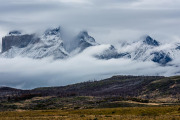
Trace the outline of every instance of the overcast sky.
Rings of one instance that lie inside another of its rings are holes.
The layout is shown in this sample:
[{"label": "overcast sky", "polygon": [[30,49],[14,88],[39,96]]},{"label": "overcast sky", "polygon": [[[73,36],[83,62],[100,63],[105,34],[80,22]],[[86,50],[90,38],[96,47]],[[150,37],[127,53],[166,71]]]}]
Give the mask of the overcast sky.
[{"label": "overcast sky", "polygon": [[[165,42],[169,43],[173,41],[180,42],[180,0],[0,0],[0,39],[8,33],[8,31],[17,29],[29,33],[37,33],[46,29],[47,28],[60,26],[71,34],[76,34],[82,30],[87,30],[91,36],[95,38],[98,43],[106,43],[115,44],[120,41],[132,41],[140,39],[143,35],[149,35],[161,42]],[[169,76],[179,74],[179,59],[173,61],[176,66],[169,66],[163,67],[151,62],[141,62],[124,59],[113,59],[105,61],[96,59],[91,56],[92,53],[96,53],[100,49],[96,46],[91,49],[87,49],[81,54],[67,60],[53,61],[48,59],[38,60],[34,60],[26,58],[16,58],[10,59],[0,58],[0,85],[8,86],[27,89],[43,86],[50,86],[65,85],[89,80],[100,79],[118,74],[125,75],[162,75]]]},{"label": "overcast sky", "polygon": [[179,40],[180,36],[180,32],[179,28],[180,24],[180,1],[178,0],[118,0],[0,0],[0,37],[4,36],[9,30],[16,29],[21,29],[27,32],[36,32],[44,29],[49,27],[53,27],[61,25],[64,28],[68,29],[70,33],[76,33],[82,30],[88,30],[90,34],[95,38],[97,42],[102,43],[115,43],[122,40],[137,40],[142,36],[147,34],[161,41],[166,41]]}]

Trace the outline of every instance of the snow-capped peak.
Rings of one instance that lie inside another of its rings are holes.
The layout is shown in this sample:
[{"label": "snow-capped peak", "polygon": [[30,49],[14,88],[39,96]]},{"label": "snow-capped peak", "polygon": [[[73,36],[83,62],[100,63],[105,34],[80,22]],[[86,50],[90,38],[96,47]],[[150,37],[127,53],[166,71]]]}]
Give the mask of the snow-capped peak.
[{"label": "snow-capped peak", "polygon": [[159,46],[161,44],[159,42],[153,39],[149,36],[146,36],[145,40],[142,42],[148,45],[155,46]]},{"label": "snow-capped peak", "polygon": [[[72,57],[77,54],[78,54],[84,50],[89,47],[94,46],[98,48],[100,46],[95,40],[92,36],[89,35],[87,31],[82,31],[76,36],[68,40],[64,36],[64,34],[62,34],[61,27],[51,29],[47,29],[44,33],[39,36],[38,36],[34,34],[23,34],[19,31],[13,31],[9,32],[8,36],[3,37],[2,42],[2,52],[0,56],[1,57],[3,57],[12,58],[17,56],[26,57],[37,59],[39,59],[47,57],[52,57],[55,59],[62,59]],[[122,43],[118,51],[113,45],[110,45],[100,53],[94,54],[94,58],[95,57],[99,59],[106,59],[106,60],[114,58],[114,59],[123,58],[134,60],[147,61],[152,61],[162,65],[165,65],[170,62],[178,58],[176,57],[180,55],[180,44],[170,44],[166,45],[162,43],[162,44],[149,36],[145,36],[142,40],[134,42],[127,43]],[[61,37],[63,36],[64,38]]]},{"label": "snow-capped peak", "polygon": [[61,44],[63,44],[62,38],[61,35],[61,31],[60,27],[56,27],[58,28],[48,29],[47,29],[41,37],[40,37],[42,42],[47,45],[50,46]]},{"label": "snow-capped peak", "polygon": [[[3,44],[3,47],[9,46],[10,50],[9,48],[8,50],[3,52],[1,56],[5,57],[12,58],[17,56],[26,57],[37,59],[39,59],[47,57],[52,57],[55,59],[62,59],[68,57],[68,53],[65,50],[63,45],[63,41],[61,38],[61,34],[60,27],[52,29],[50,29],[46,30],[41,36],[27,35],[21,35],[16,36],[16,35],[12,34],[13,37],[4,37],[3,40],[5,44]],[[27,41],[30,41],[27,45],[23,47],[18,47],[20,46],[24,44],[22,43],[27,43]],[[35,41],[36,42],[31,42],[31,41]],[[14,37],[15,35],[16,37]],[[19,45],[16,45],[17,44]]]},{"label": "snow-capped peak", "polygon": [[79,41],[82,42],[86,42],[92,45],[97,45],[97,44],[94,38],[89,35],[87,31],[82,31],[78,34],[77,39],[81,40]]},{"label": "snow-capped peak", "polygon": [[60,37],[61,37],[61,30],[60,25],[59,27],[51,29],[47,29],[44,33],[45,36],[50,36],[54,35]]},{"label": "snow-capped peak", "polygon": [[73,55],[77,54],[81,52],[85,49],[91,46],[95,46],[99,44],[97,43],[96,43],[95,39],[89,35],[87,31],[81,31],[78,35],[74,37],[74,38],[71,42],[69,47],[68,50],[71,54],[72,55]]}]

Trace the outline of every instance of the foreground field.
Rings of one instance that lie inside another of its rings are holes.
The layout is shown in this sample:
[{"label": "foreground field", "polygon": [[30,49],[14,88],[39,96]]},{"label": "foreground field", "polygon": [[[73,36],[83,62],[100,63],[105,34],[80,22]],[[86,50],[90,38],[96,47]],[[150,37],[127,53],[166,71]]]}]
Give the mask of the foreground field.
[{"label": "foreground field", "polygon": [[52,87],[38,88],[31,90],[22,90],[13,88],[3,87],[0,88],[0,120],[180,120],[180,76],[167,77],[159,76],[113,76],[113,77],[99,81],[92,81],[57,87]]},{"label": "foreground field", "polygon": [[69,110],[30,110],[32,111],[26,110],[22,110],[10,111],[0,112],[0,119],[3,120],[76,120],[74,119],[79,120],[179,120],[180,118],[180,106],[170,106],[168,107],[133,107],[115,108],[111,108],[93,109],[89,109]]}]

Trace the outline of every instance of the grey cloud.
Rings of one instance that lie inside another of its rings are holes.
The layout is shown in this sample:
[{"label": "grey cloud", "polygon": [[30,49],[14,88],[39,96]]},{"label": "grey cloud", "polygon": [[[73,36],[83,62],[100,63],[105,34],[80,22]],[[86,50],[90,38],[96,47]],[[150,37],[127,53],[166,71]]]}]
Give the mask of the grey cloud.
[{"label": "grey cloud", "polygon": [[[35,0],[31,1],[25,0],[9,0],[7,1],[1,1],[0,14],[2,16],[0,19],[0,25],[6,30],[17,29],[21,29],[29,31],[39,31],[39,29],[44,29],[48,27],[61,25],[75,31],[79,31],[83,29],[87,29],[97,40],[98,42],[103,43],[104,39],[100,37],[106,34],[102,32],[106,31],[107,38],[109,38],[114,32],[114,36],[118,36],[116,31],[139,31],[143,35],[144,33],[149,34],[163,40],[169,36],[168,38],[172,39],[172,36],[179,36],[178,27],[180,23],[179,21],[180,17],[179,15],[180,9],[172,9],[171,6],[176,6],[180,4],[177,0],[174,1],[174,3],[168,2],[168,0],[164,0],[160,2],[156,2],[148,0],[147,1],[143,0],[121,0],[123,1],[115,0],[110,1],[108,0],[84,0],[93,4],[76,4],[71,0],[68,2],[61,2],[64,0],[55,0],[51,1],[45,0]],[[120,37],[125,35],[119,33],[119,39],[115,38],[111,38],[108,42],[121,40],[126,39],[136,38],[138,35],[132,34],[135,36],[131,37],[127,36],[125,39]],[[143,5],[147,7],[152,9],[142,9]],[[153,9],[154,7],[152,6],[159,6],[159,9]],[[163,5],[166,6],[162,9]]]},{"label": "grey cloud", "polygon": [[[162,42],[171,42],[174,40],[180,42],[180,33],[179,29],[180,23],[180,16],[179,14],[180,10],[178,7],[180,4],[179,0],[163,0],[159,1],[155,0],[83,0],[87,2],[82,2],[82,0],[34,0],[0,0],[0,37],[3,37],[9,30],[19,29],[28,32],[34,32],[41,31],[49,27],[54,27],[60,25],[70,30],[69,34],[78,32],[84,29],[88,30],[89,34],[95,38],[97,42],[104,43],[117,44],[118,41],[126,40],[138,40],[142,35],[147,34]],[[97,78],[101,79],[102,78],[116,74],[132,74],[136,75],[140,74],[147,75],[147,73],[154,75],[157,72],[162,75],[172,75],[176,70],[173,66],[164,68],[158,67],[152,63],[135,63],[132,61],[112,60],[106,61],[98,61],[91,58],[89,59],[94,63],[85,63],[90,60],[82,60],[82,57],[76,57],[66,62],[62,61],[52,63],[45,59],[43,64],[39,64],[43,62],[43,61],[39,62],[35,60],[28,60],[23,58],[8,60],[4,59],[0,59],[1,74],[0,77],[0,85],[6,85],[24,88],[31,88],[39,86],[63,85],[76,82]],[[133,66],[128,69],[123,69],[122,63],[128,66]],[[10,81],[5,81],[7,77]],[[114,67],[118,65],[120,66],[118,68]],[[52,70],[52,74],[48,72]],[[100,68],[97,71],[96,68]],[[83,63],[83,65],[78,63]],[[69,77],[66,76],[67,73]]]}]

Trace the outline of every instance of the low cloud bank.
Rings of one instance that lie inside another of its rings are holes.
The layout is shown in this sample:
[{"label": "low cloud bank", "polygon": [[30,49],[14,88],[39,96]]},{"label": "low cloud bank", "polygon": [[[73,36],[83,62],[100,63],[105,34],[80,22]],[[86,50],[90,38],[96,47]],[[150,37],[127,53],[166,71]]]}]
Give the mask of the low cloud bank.
[{"label": "low cloud bank", "polygon": [[121,59],[99,60],[93,57],[93,54],[97,53],[97,51],[100,51],[107,46],[103,45],[101,47],[97,47],[97,46],[86,49],[85,51],[78,55],[64,60],[57,60],[55,61],[50,58],[43,59],[39,60],[36,60],[28,58],[17,57],[12,59],[0,58],[0,86],[7,86],[26,89],[31,89],[36,87],[51,86],[59,86],[81,82],[91,80],[98,80],[115,75],[158,75],[169,76],[178,74],[180,66],[177,67],[178,61],[174,61],[176,65],[169,66],[163,67],[151,62],[134,61],[129,59]]}]

